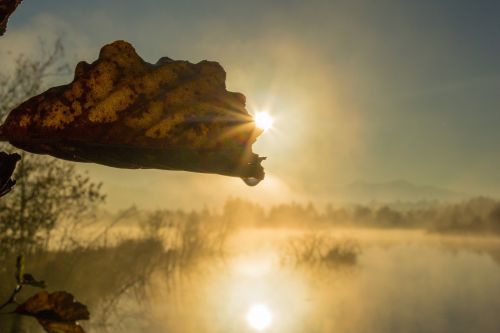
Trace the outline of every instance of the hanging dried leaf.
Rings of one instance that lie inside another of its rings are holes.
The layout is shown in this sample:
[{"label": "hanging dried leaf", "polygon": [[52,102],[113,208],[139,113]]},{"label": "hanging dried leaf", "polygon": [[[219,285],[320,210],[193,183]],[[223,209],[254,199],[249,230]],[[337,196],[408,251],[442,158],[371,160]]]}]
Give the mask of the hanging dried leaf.
[{"label": "hanging dried leaf", "polygon": [[15,10],[17,7],[22,1],[23,0],[0,0],[0,36],[1,36],[5,33],[8,20],[10,16]]},{"label": "hanging dried leaf", "polygon": [[12,175],[14,172],[17,163],[20,159],[20,155],[16,154],[8,154],[4,152],[0,152],[0,197],[5,195],[10,192],[12,188],[15,184],[15,180],[11,179]]},{"label": "hanging dried leaf", "polygon": [[24,285],[28,285],[39,288],[46,288],[46,284],[45,281],[41,280],[38,280],[33,277],[34,276],[28,273],[24,273],[22,277],[22,282]]},{"label": "hanging dried leaf", "polygon": [[15,312],[22,315],[31,316],[37,319],[37,320],[48,333],[84,333],[82,327],[76,322],[79,320],[89,320],[89,313],[86,306],[80,303],[75,301],[73,295],[63,291],[49,293],[45,291],[41,291],[30,298],[18,307]]},{"label": "hanging dried leaf", "polygon": [[124,41],[117,41],[102,48],[98,59],[91,64],[80,62],[76,68],[74,80],[69,84],[53,88],[25,102],[11,112],[1,130],[1,135],[15,146],[36,153],[47,154],[64,159],[81,162],[92,162],[120,168],[151,168],[212,173],[262,180],[265,174],[260,162],[264,159],[252,152],[251,146],[261,131],[256,128],[253,119],[245,109],[245,97],[241,94],[227,91],[225,87],[225,70],[216,62],[203,61],[196,64],[162,58],[155,64],[149,64],[141,59],[130,44]]},{"label": "hanging dried leaf", "polygon": [[77,323],[65,322],[55,322],[50,320],[42,319],[38,319],[38,321],[45,331],[49,333],[85,333],[84,329],[79,325]]},{"label": "hanging dried leaf", "polygon": [[17,284],[22,284],[25,268],[25,259],[23,254],[20,255],[19,254],[16,260],[16,267],[15,276]]}]

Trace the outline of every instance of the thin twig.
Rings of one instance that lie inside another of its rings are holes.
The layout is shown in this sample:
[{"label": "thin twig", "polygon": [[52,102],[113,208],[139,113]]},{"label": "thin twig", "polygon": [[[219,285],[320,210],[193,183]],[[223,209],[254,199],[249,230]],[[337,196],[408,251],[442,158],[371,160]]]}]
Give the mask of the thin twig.
[{"label": "thin twig", "polygon": [[17,284],[7,301],[0,305],[0,310],[11,304],[17,304],[15,300],[15,299],[17,295],[22,289],[23,285],[21,284]]}]

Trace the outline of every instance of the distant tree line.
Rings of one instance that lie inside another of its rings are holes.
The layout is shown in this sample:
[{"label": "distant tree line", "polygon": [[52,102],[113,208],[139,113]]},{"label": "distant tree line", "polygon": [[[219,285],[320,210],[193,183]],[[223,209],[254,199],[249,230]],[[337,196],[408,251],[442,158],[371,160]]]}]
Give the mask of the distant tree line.
[{"label": "distant tree line", "polygon": [[500,201],[484,197],[479,197],[456,203],[443,203],[433,202],[426,204],[418,203],[412,204],[366,204],[337,205],[330,204],[320,211],[313,203],[303,204],[294,202],[273,206],[267,209],[254,203],[239,199],[234,199],[227,201],[221,214],[220,218],[235,226],[270,227],[329,227],[333,226],[346,227],[393,228],[403,228],[424,229],[435,232],[466,233],[493,233],[500,234]]}]

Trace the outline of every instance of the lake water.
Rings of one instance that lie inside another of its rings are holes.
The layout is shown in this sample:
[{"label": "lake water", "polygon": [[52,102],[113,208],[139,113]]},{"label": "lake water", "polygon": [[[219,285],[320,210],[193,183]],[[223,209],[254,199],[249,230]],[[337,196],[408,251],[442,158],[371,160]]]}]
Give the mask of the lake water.
[{"label": "lake water", "polygon": [[281,263],[282,250],[288,239],[301,231],[244,231],[232,238],[229,254],[225,261],[200,267],[180,280],[174,288],[161,288],[162,282],[158,281],[151,311],[150,330],[161,332],[259,332],[249,319],[249,312],[255,305],[264,306],[271,318],[268,327],[260,327],[262,332],[347,332],[385,333],[392,332],[500,332],[500,239],[484,237],[460,237],[429,235],[422,232],[347,230],[333,232],[338,239],[355,239],[361,249],[356,264],[336,267],[325,266],[285,265]]}]

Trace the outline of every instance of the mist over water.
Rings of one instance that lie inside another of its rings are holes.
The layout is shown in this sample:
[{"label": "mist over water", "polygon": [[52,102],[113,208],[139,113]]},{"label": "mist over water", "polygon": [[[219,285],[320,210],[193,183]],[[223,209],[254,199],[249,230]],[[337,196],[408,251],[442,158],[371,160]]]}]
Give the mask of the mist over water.
[{"label": "mist over water", "polygon": [[[267,231],[252,235],[239,235],[239,250],[221,267],[201,267],[202,272],[181,283],[173,292],[179,306],[170,306],[164,300],[173,297],[164,289],[165,296],[156,300],[157,324],[168,331],[191,332],[202,330],[206,332],[252,332],[244,320],[247,309],[255,302],[266,303],[274,315],[273,323],[267,332],[498,332],[500,325],[497,311],[500,305],[500,264],[487,253],[481,251],[484,241],[500,252],[500,242],[496,240],[476,240],[457,250],[458,239],[446,236],[432,237],[409,231],[402,231],[389,236],[377,231],[363,231],[361,241],[362,251],[354,267],[287,267],[279,264],[279,246],[283,239],[283,231]],[[243,246],[245,237],[257,239],[260,244],[251,248]]]},{"label": "mist over water", "polygon": [[[216,255],[202,254],[197,258],[193,256],[177,270],[169,272],[165,265],[156,264],[139,296],[135,292],[124,293],[108,316],[109,324],[102,326],[97,319],[105,307],[98,303],[91,311],[96,319],[82,324],[91,332],[201,332],[259,332],[248,323],[247,314],[254,304],[265,304],[272,316],[272,322],[262,332],[450,332],[498,332],[500,328],[498,313],[500,306],[500,238],[488,235],[474,236],[440,235],[418,230],[351,228],[257,228],[245,227],[232,230],[224,242],[224,250]],[[145,238],[144,233],[135,225],[124,225],[108,234],[110,244],[124,242],[124,235],[133,236],[136,240]],[[162,233],[164,247],[171,246],[175,231],[170,228]],[[78,290],[78,282],[72,290],[85,299],[91,290]],[[209,233],[201,235],[200,241],[209,241]],[[144,254],[132,252],[137,262]],[[105,275],[94,274],[95,284]],[[191,230],[187,240],[195,233]]]},{"label": "mist over water", "polygon": [[[498,201],[481,198],[454,204],[406,204],[374,206],[330,206],[318,211],[314,205],[285,204],[266,210],[256,204],[239,200],[228,201],[220,212],[205,210],[188,212],[181,210],[147,211],[133,208],[117,213],[99,213],[94,221],[58,225],[52,232],[46,248],[26,255],[26,270],[48,283],[49,291],[68,290],[89,307],[92,319],[81,323],[88,332],[215,332],[316,332],[320,333],[341,332],[500,332],[500,238],[498,234]],[[0,271],[2,281],[12,281],[14,267],[12,258],[4,258],[5,268]],[[30,332],[38,332],[36,321],[24,317],[22,327]],[[0,331],[10,331],[12,317],[0,317]],[[12,286],[7,283],[0,288],[0,299],[6,298]],[[20,302],[35,291],[28,287],[20,297]]]}]

